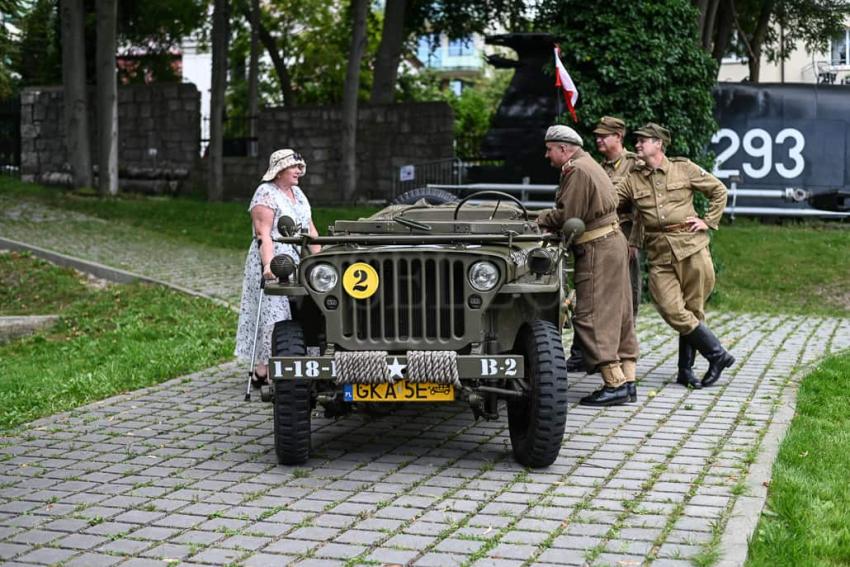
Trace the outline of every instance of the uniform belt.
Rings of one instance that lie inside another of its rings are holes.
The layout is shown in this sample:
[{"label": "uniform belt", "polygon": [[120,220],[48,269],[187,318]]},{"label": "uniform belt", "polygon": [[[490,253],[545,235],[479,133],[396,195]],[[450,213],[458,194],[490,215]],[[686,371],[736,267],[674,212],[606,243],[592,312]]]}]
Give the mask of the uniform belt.
[{"label": "uniform belt", "polygon": [[678,223],[664,226],[656,228],[645,228],[645,233],[663,233],[686,232],[690,232],[690,225],[687,223]]},{"label": "uniform belt", "polygon": [[618,221],[614,221],[613,223],[594,229],[585,232],[575,240],[575,245],[580,245],[607,235],[617,230],[619,227]]}]

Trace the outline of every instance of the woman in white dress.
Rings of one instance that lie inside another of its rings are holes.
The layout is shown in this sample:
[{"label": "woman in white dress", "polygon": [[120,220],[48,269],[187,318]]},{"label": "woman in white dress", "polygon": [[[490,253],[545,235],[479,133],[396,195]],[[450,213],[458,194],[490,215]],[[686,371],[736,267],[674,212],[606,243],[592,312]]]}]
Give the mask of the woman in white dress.
[{"label": "woman in white dress", "polygon": [[[310,235],[318,236],[311,217],[311,208],[306,196],[297,185],[299,180],[306,172],[306,163],[300,154],[291,149],[283,149],[274,152],[270,158],[269,167],[256,190],[249,207],[253,228],[254,239],[247,255],[244,271],[243,286],[236,340],[235,356],[250,361],[256,333],[257,310],[261,293],[260,274],[267,280],[275,278],[270,269],[270,264],[273,257],[280,254],[288,254],[297,264],[300,250],[298,246],[279,243],[272,240],[281,236],[277,229],[278,219],[282,216],[289,216],[299,225],[308,229]],[[268,360],[270,355],[271,337],[274,324],[278,321],[292,319],[288,298],[284,296],[264,296],[262,302],[259,324],[260,332],[257,338],[257,350],[252,383],[257,386],[268,382]],[[313,252],[318,251],[318,246],[314,246]]]}]

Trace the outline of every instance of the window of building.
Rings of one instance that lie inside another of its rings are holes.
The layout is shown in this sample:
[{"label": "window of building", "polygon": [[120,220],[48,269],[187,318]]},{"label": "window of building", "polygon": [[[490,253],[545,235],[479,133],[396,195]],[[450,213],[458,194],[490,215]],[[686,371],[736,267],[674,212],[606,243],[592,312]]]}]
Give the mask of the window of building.
[{"label": "window of building", "polygon": [[471,38],[462,38],[456,39],[449,40],[448,49],[448,56],[465,56],[473,54],[472,43]]},{"label": "window of building", "polygon": [[464,88],[464,84],[462,80],[454,79],[449,82],[449,89],[453,92],[455,96],[460,96]]},{"label": "window of building", "polygon": [[831,43],[831,56],[830,60],[832,65],[850,65],[850,60],[848,60],[848,53],[850,53],[850,29],[845,29],[842,33],[832,38]]}]

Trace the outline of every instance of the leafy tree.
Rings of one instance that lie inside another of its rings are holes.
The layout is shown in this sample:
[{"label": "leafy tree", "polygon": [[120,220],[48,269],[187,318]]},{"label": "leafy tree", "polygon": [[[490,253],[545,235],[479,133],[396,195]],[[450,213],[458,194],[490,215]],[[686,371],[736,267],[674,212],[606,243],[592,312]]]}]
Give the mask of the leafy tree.
[{"label": "leafy tree", "polygon": [[705,162],[705,147],[716,129],[711,92],[716,76],[716,64],[700,46],[698,31],[698,10],[687,0],[657,0],[651,3],[616,0],[591,6],[580,0],[544,0],[540,7],[538,26],[561,38],[562,60],[581,92],[577,110],[581,130],[588,132],[602,115],[622,116],[632,129],[651,120],[669,127],[672,134],[671,155],[685,155]]},{"label": "leafy tree", "polygon": [[[372,103],[390,103],[395,97],[396,74],[402,54],[412,55],[415,50],[414,42],[419,37],[430,34],[434,37],[444,34],[453,39],[465,38],[474,33],[482,33],[498,24],[518,32],[528,26],[527,3],[522,0],[387,0],[385,15],[387,20],[383,28],[381,41],[375,64],[375,80],[371,96]],[[398,28],[402,20],[404,24],[402,33]]]},{"label": "leafy tree", "polygon": [[17,0],[0,0],[0,99],[5,98],[11,94],[12,90],[12,63],[15,52],[15,46],[5,25],[13,23],[19,12],[19,8]]},{"label": "leafy tree", "polygon": [[740,54],[747,57],[750,82],[759,82],[760,66],[763,54],[768,61],[774,62],[786,59],[796,46],[801,42],[809,52],[825,51],[831,37],[844,30],[844,18],[850,14],[850,3],[846,0],[698,0],[701,45],[718,61],[726,54],[732,35],[736,32],[743,49]]},{"label": "leafy tree", "polygon": [[14,69],[20,77],[21,86],[60,84],[61,80],[61,46],[57,0],[37,0],[29,12],[20,19],[20,39],[14,59]]}]

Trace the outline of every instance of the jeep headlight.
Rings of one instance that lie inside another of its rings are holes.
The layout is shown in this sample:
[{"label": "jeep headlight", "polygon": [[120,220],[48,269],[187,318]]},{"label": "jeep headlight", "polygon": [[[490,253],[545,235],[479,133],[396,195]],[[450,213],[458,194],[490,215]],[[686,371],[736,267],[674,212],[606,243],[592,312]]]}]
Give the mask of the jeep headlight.
[{"label": "jeep headlight", "polygon": [[338,279],[338,275],[337,271],[332,265],[325,263],[320,263],[311,268],[308,277],[309,284],[314,290],[320,293],[325,293],[330,291],[336,286]]},{"label": "jeep headlight", "polygon": [[472,265],[468,274],[468,279],[471,286],[476,290],[484,292],[492,290],[499,281],[499,271],[495,264],[489,261],[479,261]]}]

